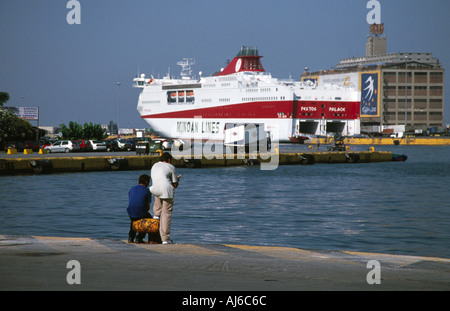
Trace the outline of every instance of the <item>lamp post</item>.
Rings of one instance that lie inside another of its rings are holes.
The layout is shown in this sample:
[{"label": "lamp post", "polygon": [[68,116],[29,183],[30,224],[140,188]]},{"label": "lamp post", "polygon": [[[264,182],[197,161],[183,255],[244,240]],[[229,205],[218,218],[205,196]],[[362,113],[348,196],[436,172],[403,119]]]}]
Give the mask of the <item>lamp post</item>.
[{"label": "lamp post", "polygon": [[119,90],[120,92],[120,82],[115,83],[117,84],[118,88],[118,124],[117,122],[118,137],[120,137],[120,95]]},{"label": "lamp post", "polygon": [[308,72],[309,74],[309,82],[311,79],[311,73],[310,71],[309,73],[309,68],[307,67],[305,67],[304,70],[306,72],[306,76],[308,76]]},{"label": "lamp post", "polygon": [[407,70],[408,57],[409,56],[405,55],[405,131],[406,133],[407,119],[407,75],[408,71]]}]

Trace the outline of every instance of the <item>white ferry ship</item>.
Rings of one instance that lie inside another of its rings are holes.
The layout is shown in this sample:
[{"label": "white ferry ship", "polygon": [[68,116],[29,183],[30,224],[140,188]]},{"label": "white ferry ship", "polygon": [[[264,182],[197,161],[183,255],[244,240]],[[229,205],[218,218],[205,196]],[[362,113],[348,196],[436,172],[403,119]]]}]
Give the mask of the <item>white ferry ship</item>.
[{"label": "white ferry ship", "polygon": [[257,49],[243,46],[240,51],[228,65],[219,72],[204,78],[201,73],[198,79],[191,78],[192,59],[185,59],[177,64],[182,67],[181,78],[173,78],[169,76],[162,78],[147,77],[143,74],[134,79],[134,87],[141,88],[137,108],[138,112],[154,131],[163,137],[184,140],[206,140],[223,141],[225,125],[231,123],[263,123],[266,131],[270,132],[272,141],[287,142],[300,142],[313,135],[328,135],[335,134],[352,135],[360,133],[360,90],[339,87],[331,85],[319,85],[311,81],[278,80],[264,70]]}]

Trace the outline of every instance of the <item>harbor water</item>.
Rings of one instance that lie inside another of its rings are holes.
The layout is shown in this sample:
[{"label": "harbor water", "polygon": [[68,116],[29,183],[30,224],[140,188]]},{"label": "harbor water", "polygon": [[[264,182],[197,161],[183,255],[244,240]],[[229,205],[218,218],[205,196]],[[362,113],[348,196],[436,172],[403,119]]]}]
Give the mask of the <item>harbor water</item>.
[{"label": "harbor water", "polygon": [[[295,165],[283,165],[272,171],[260,170],[258,166],[228,167],[193,169],[177,169],[177,173],[182,174],[180,185],[176,190],[170,238],[177,243],[213,244],[218,243],[291,247],[319,250],[343,250],[450,258],[450,147],[418,146],[377,146],[376,150],[384,150],[407,155],[407,162]],[[113,171],[101,172],[36,175],[0,176],[0,235],[24,235],[128,239],[129,221],[126,211],[129,189],[137,183],[139,175],[150,171]],[[351,146],[352,150],[365,150],[369,146]]]}]

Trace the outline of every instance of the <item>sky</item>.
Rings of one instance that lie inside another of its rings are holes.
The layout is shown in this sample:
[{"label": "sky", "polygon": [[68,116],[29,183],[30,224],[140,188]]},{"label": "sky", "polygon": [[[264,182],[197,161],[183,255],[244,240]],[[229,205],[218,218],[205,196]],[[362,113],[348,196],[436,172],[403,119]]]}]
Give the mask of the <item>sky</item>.
[{"label": "sky", "polygon": [[[367,0],[136,0],[80,0],[80,24],[68,24],[67,16],[74,18],[71,5],[67,8],[68,0],[0,0],[0,91],[9,93],[10,101],[5,105],[20,107],[39,107],[40,115],[39,126],[56,126],[74,121],[83,124],[87,122],[106,124],[120,120],[120,128],[144,128],[148,125],[141,119],[136,109],[139,90],[132,87],[132,79],[141,73],[162,77],[170,70],[171,75],[179,75],[180,68],[176,63],[186,57],[195,59],[194,73],[202,72],[204,76],[214,74],[238,53],[241,46],[257,47],[262,58],[263,67],[275,77],[282,79],[291,77],[298,81],[305,67],[313,71],[333,68],[340,59],[365,55],[365,43],[369,33]],[[405,52],[432,53],[443,65],[444,69],[450,68],[450,0],[381,0],[381,21],[385,27],[388,53]],[[450,124],[450,103],[447,95],[445,101],[445,122]],[[450,79],[446,78],[444,94],[450,94]]]}]

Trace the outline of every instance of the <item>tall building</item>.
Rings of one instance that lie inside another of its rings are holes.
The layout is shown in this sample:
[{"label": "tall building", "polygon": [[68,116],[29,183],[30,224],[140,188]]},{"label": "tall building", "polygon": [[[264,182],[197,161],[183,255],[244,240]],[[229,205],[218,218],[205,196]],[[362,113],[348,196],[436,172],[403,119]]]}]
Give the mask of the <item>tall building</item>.
[{"label": "tall building", "polygon": [[444,70],[438,59],[433,57],[432,53],[386,53],[387,49],[386,37],[381,35],[385,27],[381,25],[371,25],[371,34],[366,41],[366,56],[341,59],[334,69],[324,70],[313,73],[304,73],[301,79],[306,79],[310,76],[320,83],[329,83],[355,87],[361,90],[361,111],[360,115],[361,131],[372,132],[381,132],[386,129],[401,128],[407,131],[441,128],[444,124]]},{"label": "tall building", "polygon": [[367,57],[378,55],[383,55],[387,53],[387,41],[386,36],[379,36],[378,34],[374,34],[369,36],[367,41],[366,44],[366,57]]}]

